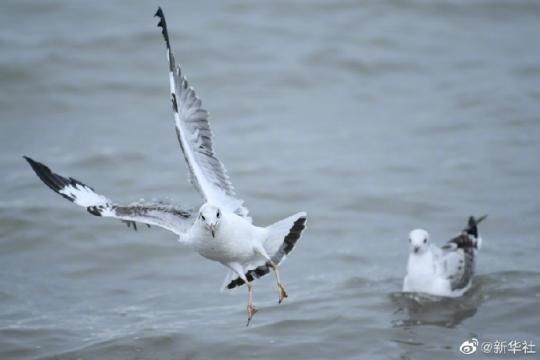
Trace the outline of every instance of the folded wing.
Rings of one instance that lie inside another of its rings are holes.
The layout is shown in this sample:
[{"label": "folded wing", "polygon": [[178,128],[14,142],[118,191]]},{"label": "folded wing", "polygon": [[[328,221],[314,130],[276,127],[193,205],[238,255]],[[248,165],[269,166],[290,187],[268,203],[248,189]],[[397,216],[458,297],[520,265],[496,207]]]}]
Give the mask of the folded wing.
[{"label": "folded wing", "polygon": [[460,290],[466,288],[470,283],[474,274],[475,268],[475,261],[476,243],[474,238],[466,233],[463,233],[449,241],[441,248],[440,261],[442,274],[450,282],[451,290]]}]

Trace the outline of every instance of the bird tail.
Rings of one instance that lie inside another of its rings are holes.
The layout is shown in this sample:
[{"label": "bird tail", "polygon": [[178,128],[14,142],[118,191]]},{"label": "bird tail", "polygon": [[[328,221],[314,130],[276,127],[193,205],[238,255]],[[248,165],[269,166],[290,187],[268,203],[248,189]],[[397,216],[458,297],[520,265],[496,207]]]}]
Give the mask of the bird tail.
[{"label": "bird tail", "polygon": [[277,222],[267,227],[268,235],[263,245],[266,251],[276,265],[280,264],[293,249],[296,245],[306,227],[307,216],[305,212],[300,212]]},{"label": "bird tail", "polygon": [[[300,212],[266,227],[267,232],[267,236],[263,244],[265,250],[271,259],[273,263],[277,265],[284,261],[287,255],[293,250],[306,227],[307,216],[305,212]],[[249,264],[245,264],[245,277],[249,282],[264,276],[270,272],[271,266],[268,261],[263,260],[258,262]],[[226,276],[223,284],[222,289],[232,289],[245,283],[238,275],[231,271]]]}]

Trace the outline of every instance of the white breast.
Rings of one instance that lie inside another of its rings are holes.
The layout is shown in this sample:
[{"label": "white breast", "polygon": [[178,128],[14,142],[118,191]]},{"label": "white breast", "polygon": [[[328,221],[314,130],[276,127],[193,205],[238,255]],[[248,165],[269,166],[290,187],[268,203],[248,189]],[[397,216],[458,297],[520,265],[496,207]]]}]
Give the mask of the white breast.
[{"label": "white breast", "polygon": [[431,294],[433,295],[446,296],[450,293],[450,282],[441,274],[439,269],[431,252],[428,252],[423,255],[417,256],[410,256],[409,259],[407,269],[407,274],[404,281],[403,291],[412,292],[421,292]]},{"label": "white breast", "polygon": [[201,255],[209,259],[223,263],[235,262],[244,263],[256,256],[254,244],[262,238],[264,230],[253,225],[243,218],[231,213],[223,213],[220,223],[213,238],[210,233],[205,227],[200,224],[193,227],[192,238],[194,249]]},{"label": "white breast", "polygon": [[407,266],[407,274],[404,283],[404,291],[421,292],[427,292],[431,289],[433,281],[435,277],[432,254],[430,252],[422,255],[410,255]]}]

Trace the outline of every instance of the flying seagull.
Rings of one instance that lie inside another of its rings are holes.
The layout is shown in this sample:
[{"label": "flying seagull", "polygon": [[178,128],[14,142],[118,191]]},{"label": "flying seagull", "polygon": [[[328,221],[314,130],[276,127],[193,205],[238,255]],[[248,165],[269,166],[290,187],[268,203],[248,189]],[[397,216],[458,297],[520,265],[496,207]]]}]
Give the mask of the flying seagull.
[{"label": "flying seagull", "polygon": [[403,292],[420,292],[443,297],[460,297],[470,288],[475,269],[475,258],[482,244],[482,239],[478,231],[478,224],[488,216],[486,215],[476,219],[472,215],[469,219],[467,226],[459,235],[447,242],[444,246],[440,247],[431,244],[428,232],[422,229],[415,229],[409,233],[409,257],[407,267],[407,273],[404,279],[403,286]]},{"label": "flying seagull", "polygon": [[288,296],[280,277],[279,266],[296,245],[306,226],[306,212],[300,212],[266,227],[254,226],[247,209],[236,195],[224,166],[215,154],[208,115],[201,102],[175,62],[172,53],[165,19],[162,9],[158,8],[156,13],[166,45],[167,58],[169,63],[171,98],[177,135],[188,169],[190,181],[202,196],[204,202],[197,213],[161,203],[136,203],[126,206],[118,205],[89,186],[71,177],[65,177],[51,171],[47,166],[28,157],[24,157],[41,180],[54,191],[72,202],[87,209],[91,215],[116,218],[136,228],[135,222],[161,227],[178,235],[178,241],[193,249],[206,258],[220,263],[229,269],[224,281],[224,288],[231,289],[246,284],[248,291],[247,326],[257,311],[253,303],[253,281],[273,271],[275,275],[280,303]]}]

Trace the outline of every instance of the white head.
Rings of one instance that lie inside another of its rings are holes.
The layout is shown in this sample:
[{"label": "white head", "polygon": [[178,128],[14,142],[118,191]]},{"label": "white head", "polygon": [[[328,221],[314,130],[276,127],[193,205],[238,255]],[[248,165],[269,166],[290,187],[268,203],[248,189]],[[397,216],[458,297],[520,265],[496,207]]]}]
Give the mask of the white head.
[{"label": "white head", "polygon": [[214,237],[217,230],[221,221],[222,214],[219,208],[215,206],[206,203],[206,204],[202,205],[199,211],[199,217],[198,219],[212,235]]},{"label": "white head", "polygon": [[429,234],[426,230],[420,229],[416,229],[411,231],[409,235],[409,248],[410,254],[420,255],[424,253],[428,250],[430,245]]}]

